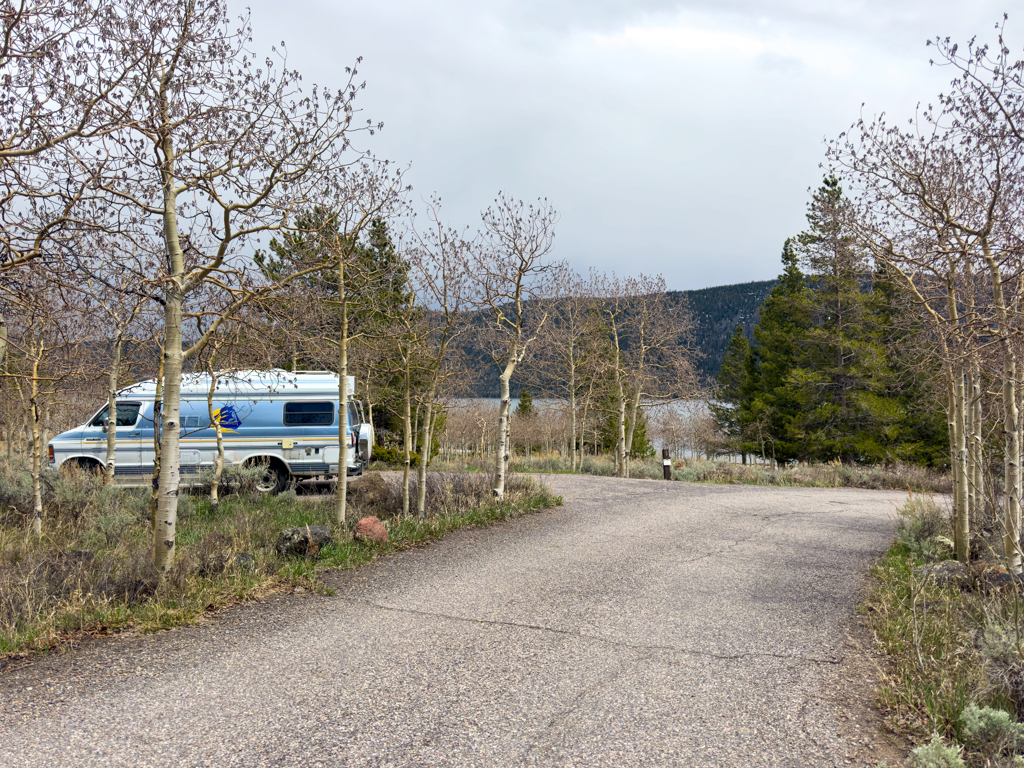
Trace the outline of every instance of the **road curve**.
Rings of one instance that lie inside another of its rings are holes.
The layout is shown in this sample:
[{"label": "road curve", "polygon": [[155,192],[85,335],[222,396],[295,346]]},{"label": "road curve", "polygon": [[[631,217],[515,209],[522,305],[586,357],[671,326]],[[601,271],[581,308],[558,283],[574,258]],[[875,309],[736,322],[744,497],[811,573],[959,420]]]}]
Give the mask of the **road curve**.
[{"label": "road curve", "polygon": [[388,766],[846,766],[857,749],[836,722],[836,673],[844,653],[844,624],[854,608],[854,593],[869,564],[891,541],[893,512],[905,494],[843,489],[790,489],[554,476],[548,479],[565,506],[507,524],[453,534],[436,545],[391,557],[365,568],[329,576],[335,596],[291,595],[228,612],[208,626],[105,641],[0,676],[0,766]]}]

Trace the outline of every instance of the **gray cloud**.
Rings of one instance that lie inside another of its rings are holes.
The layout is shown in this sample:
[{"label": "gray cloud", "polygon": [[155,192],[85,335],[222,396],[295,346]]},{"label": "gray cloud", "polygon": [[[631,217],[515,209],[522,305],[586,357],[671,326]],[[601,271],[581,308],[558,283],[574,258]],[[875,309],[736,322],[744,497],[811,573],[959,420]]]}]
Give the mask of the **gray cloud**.
[{"label": "gray cloud", "polygon": [[[366,117],[384,121],[386,129],[369,143],[377,154],[410,166],[415,199],[439,192],[454,223],[477,225],[479,213],[501,188],[524,198],[547,196],[562,213],[555,252],[582,271],[593,266],[622,273],[663,272],[671,287],[680,289],[774,277],[783,240],[803,228],[807,188],[820,183],[824,138],[835,136],[858,118],[863,101],[869,113],[909,114],[917,101],[933,98],[950,76],[929,66],[925,40],[940,33],[960,39],[989,35],[1002,10],[988,2],[863,2],[655,0],[453,2],[438,4],[400,0],[342,5],[324,0],[297,0],[286,7],[260,0],[251,6],[257,51],[286,39],[291,63],[311,82],[338,83],[357,54],[366,57],[360,73],[369,84],[359,98]],[[1010,26],[1011,38],[1024,41],[1024,27]]]}]

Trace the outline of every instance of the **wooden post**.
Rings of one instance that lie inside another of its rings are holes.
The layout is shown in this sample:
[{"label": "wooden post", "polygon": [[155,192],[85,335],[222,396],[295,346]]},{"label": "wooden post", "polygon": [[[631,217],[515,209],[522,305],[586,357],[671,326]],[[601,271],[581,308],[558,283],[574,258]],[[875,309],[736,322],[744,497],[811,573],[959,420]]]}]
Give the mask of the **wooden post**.
[{"label": "wooden post", "polygon": [[669,454],[669,450],[663,447],[662,452],[663,466],[664,480],[672,480],[672,463]]}]

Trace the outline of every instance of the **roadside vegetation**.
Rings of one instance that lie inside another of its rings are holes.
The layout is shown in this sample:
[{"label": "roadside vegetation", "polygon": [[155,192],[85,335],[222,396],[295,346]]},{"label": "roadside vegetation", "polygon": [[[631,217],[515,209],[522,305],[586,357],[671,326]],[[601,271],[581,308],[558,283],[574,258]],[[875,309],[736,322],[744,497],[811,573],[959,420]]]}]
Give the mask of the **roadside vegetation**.
[{"label": "roadside vegetation", "polygon": [[[359,567],[376,558],[443,537],[447,532],[470,526],[483,526],[561,503],[546,488],[522,476],[510,481],[504,501],[494,502],[487,477],[479,475],[427,476],[427,518],[401,516],[401,488],[377,479],[374,494],[352,494],[350,524],[338,527],[333,517],[333,497],[292,489],[273,497],[253,493],[258,472],[238,470],[227,477],[227,492],[215,508],[201,486],[181,495],[177,558],[172,571],[162,580],[153,563],[151,522],[152,490],[104,486],[101,479],[85,473],[44,475],[44,534],[40,539],[31,532],[33,505],[31,475],[21,467],[0,463],[0,659],[54,649],[87,635],[110,634],[130,629],[147,632],[200,621],[206,613],[277,591],[298,589],[325,591],[319,576],[325,570]],[[281,530],[306,525],[329,525],[333,540],[313,557],[281,556],[274,550]],[[376,516],[388,527],[390,542],[383,544],[353,540],[351,526],[366,514]]]},{"label": "roadside vegetation", "polygon": [[[948,471],[908,464],[874,465],[846,465],[838,463],[805,464],[790,466],[763,464],[743,464],[724,460],[702,459],[673,460],[673,480],[686,482],[796,487],[840,487],[905,490],[917,493],[949,494],[952,489],[952,479]],[[585,456],[574,473],[561,456],[541,456],[515,457],[509,462],[513,473],[580,474],[611,477],[616,475],[614,458],[610,456]],[[648,458],[631,462],[630,474],[633,479],[664,480],[662,459]],[[435,461],[430,464],[432,470],[447,471],[488,472],[492,462],[469,458],[462,461]],[[379,462],[371,466],[377,469],[394,469],[396,464]]]},{"label": "roadside vegetation", "polygon": [[972,538],[973,565],[966,567],[952,559],[953,524],[948,513],[927,496],[915,495],[898,511],[896,542],[872,570],[873,585],[860,610],[885,657],[877,700],[890,728],[919,742],[907,762],[916,768],[928,766],[1024,767],[1024,660],[1024,602],[1019,579],[1011,576],[1001,562],[1001,531],[993,525]]}]

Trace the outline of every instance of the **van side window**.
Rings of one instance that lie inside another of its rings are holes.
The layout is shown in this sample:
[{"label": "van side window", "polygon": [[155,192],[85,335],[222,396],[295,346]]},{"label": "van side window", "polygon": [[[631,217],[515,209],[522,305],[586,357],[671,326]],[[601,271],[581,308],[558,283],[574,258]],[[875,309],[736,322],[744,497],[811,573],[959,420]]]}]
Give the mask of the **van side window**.
[{"label": "van side window", "polygon": [[[127,427],[134,426],[138,416],[141,404],[137,402],[116,402],[116,427]],[[90,423],[90,426],[102,426],[107,420],[108,408],[104,408]]]},{"label": "van side window", "polygon": [[298,426],[331,426],[334,422],[334,403],[328,402],[292,402],[284,404],[284,424]]}]

